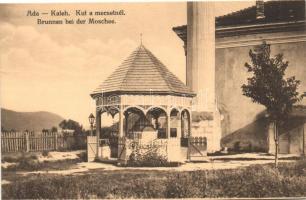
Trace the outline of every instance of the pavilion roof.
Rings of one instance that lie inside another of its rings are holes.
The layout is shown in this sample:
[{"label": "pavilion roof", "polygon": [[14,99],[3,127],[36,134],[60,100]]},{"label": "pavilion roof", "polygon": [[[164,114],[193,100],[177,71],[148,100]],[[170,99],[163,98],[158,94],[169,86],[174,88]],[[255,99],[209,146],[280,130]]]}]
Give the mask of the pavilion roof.
[{"label": "pavilion roof", "polygon": [[122,94],[126,93],[147,94],[165,94],[182,95],[193,96],[195,95],[189,87],[188,87],[181,81],[171,72],[167,68],[164,64],[163,64],[147,49],[141,44],[128,58],[124,60],[122,64],[97,88],[94,91],[91,95],[103,93],[117,93]]}]

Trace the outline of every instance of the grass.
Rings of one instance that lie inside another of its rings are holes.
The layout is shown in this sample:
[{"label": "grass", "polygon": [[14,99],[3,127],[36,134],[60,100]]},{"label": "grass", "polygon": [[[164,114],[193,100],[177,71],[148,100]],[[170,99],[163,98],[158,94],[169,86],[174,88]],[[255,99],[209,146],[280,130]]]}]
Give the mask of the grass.
[{"label": "grass", "polygon": [[1,156],[1,161],[2,163],[5,162],[17,163],[18,162],[22,159],[37,159],[38,157],[38,153],[32,152],[28,153],[20,152],[15,152],[13,153],[7,153]]},{"label": "grass", "polygon": [[[245,158],[241,157],[233,158],[228,158],[222,157],[224,158],[214,158],[211,160],[227,161],[247,161],[262,160],[272,160],[275,158],[270,159],[272,158]],[[300,160],[300,157],[296,156],[294,156],[290,157],[278,158],[278,160]]]},{"label": "grass", "polygon": [[[35,171],[42,170],[46,171],[53,170],[63,170],[68,169],[80,162],[86,161],[86,155],[85,151],[84,153],[77,154],[79,158],[73,159],[68,159],[53,161],[47,161],[39,162],[38,159],[37,153],[21,153],[9,154],[2,156],[2,162],[6,162],[15,163],[15,164],[2,169],[2,172],[6,172],[27,171]],[[48,152],[44,152],[41,154],[45,157],[48,156]]]},{"label": "grass", "polygon": [[47,161],[39,162],[36,160],[30,160],[26,159],[21,161],[15,165],[9,166],[6,168],[2,168],[2,170],[3,172],[8,171],[37,171],[42,170],[46,171],[53,170],[65,170],[70,168],[76,164],[83,161],[80,159],[67,159],[55,161]]},{"label": "grass", "polygon": [[278,170],[275,170],[272,164],[260,165],[255,165],[238,169],[207,171],[177,172],[161,171],[150,171],[136,170],[130,171],[112,171],[94,170],[81,175],[54,175],[50,174],[38,175],[29,175],[25,177],[10,177],[11,184],[2,185],[2,198],[17,199],[32,198],[36,199],[47,198],[55,199],[64,198],[161,198],[186,198],[221,197],[225,198],[232,197],[278,197],[282,196],[287,197],[297,197],[306,196],[306,160],[301,160],[296,162],[284,163],[280,163]]}]

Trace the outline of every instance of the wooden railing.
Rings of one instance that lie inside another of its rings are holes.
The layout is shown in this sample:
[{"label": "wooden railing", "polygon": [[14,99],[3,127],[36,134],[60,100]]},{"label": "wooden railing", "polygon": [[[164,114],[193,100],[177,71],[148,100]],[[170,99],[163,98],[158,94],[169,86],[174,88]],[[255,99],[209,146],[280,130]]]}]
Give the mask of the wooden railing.
[{"label": "wooden railing", "polygon": [[128,132],[129,133],[125,136],[129,139],[141,139],[142,135],[142,132],[140,131],[132,131]]},{"label": "wooden railing", "polygon": [[105,146],[109,146],[110,144],[110,143],[109,139],[99,139],[99,145],[100,147]]},{"label": "wooden railing", "polygon": [[52,133],[48,132],[37,133],[29,132],[1,132],[1,152],[22,152],[37,151],[64,150],[81,149],[86,148],[86,136],[65,136],[56,132]]}]

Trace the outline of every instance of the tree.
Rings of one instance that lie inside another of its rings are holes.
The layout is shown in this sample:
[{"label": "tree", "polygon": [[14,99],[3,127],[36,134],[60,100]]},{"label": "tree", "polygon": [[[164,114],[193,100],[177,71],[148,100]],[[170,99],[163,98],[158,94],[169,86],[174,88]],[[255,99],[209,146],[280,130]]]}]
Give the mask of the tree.
[{"label": "tree", "polygon": [[58,128],[54,126],[51,128],[51,132],[54,133],[58,131],[57,129]]},{"label": "tree", "polygon": [[271,122],[274,123],[275,159],[275,168],[278,164],[278,135],[280,127],[288,117],[294,104],[302,100],[303,96],[299,94],[297,90],[300,83],[300,81],[295,79],[295,76],[285,78],[285,72],[289,63],[288,61],[283,61],[283,54],[277,54],[274,58],[269,57],[271,52],[270,45],[263,41],[263,44],[257,46],[252,50],[249,51],[249,55],[253,64],[245,63],[248,72],[252,73],[253,76],[247,79],[247,84],[242,85],[243,96],[244,95],[252,99],[253,102],[265,106]]},{"label": "tree", "polygon": [[64,120],[59,123],[59,127],[63,129],[66,129],[67,125],[67,120]]},{"label": "tree", "polygon": [[48,133],[49,131],[49,129],[42,129],[43,134],[44,133]]},{"label": "tree", "polygon": [[82,124],[81,126],[78,122],[77,122],[73,120],[69,119],[67,120],[62,120],[64,121],[60,122],[59,127],[63,129],[67,129],[74,130],[75,132],[75,134],[82,134],[83,130]]},{"label": "tree", "polygon": [[5,126],[1,126],[1,132],[7,132],[7,130],[3,127]]}]

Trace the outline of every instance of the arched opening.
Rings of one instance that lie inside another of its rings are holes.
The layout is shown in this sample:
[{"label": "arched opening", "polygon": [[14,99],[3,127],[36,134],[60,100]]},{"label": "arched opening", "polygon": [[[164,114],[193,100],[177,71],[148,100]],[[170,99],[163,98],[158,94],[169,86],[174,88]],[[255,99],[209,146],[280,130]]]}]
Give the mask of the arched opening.
[{"label": "arched opening", "polygon": [[145,115],[143,111],[136,107],[130,107],[126,109],[123,114],[124,116],[123,127],[123,131],[125,136],[130,139],[140,138],[142,130],[146,127],[149,122],[147,122]]},{"label": "arched opening", "polygon": [[104,148],[109,145],[110,153],[110,157],[116,158],[118,153],[118,146],[119,126],[119,111],[116,109],[110,109],[106,108],[101,114],[100,119],[101,117],[101,125],[99,141],[99,147]]},{"label": "arched opening", "polygon": [[111,113],[105,112],[102,114],[101,115],[101,126],[100,137],[101,139],[113,137],[117,137],[119,133],[118,134],[119,128],[119,113],[115,113],[114,115],[109,114]]},{"label": "arched opening", "polygon": [[191,134],[191,129],[190,114],[188,110],[186,109],[184,109],[181,113],[181,138],[187,138],[191,135],[190,132]]},{"label": "arched opening", "polygon": [[172,138],[176,138],[182,136],[180,135],[181,133],[181,124],[180,113],[177,109],[173,108],[170,113],[170,137]]},{"label": "arched opening", "polygon": [[157,107],[153,107],[147,111],[146,117],[149,122],[150,122],[150,126],[147,128],[152,127],[157,133],[157,138],[161,139],[163,138],[167,138],[168,133],[167,132],[167,122],[168,124],[167,114],[165,110],[161,108]]},{"label": "arched opening", "polygon": [[100,134],[99,138],[101,139],[105,139],[118,136],[119,128],[118,130],[119,118],[119,112],[118,108],[105,106],[103,109],[100,113],[100,117],[96,120],[100,119],[100,123],[96,123],[96,124],[100,124]]}]

